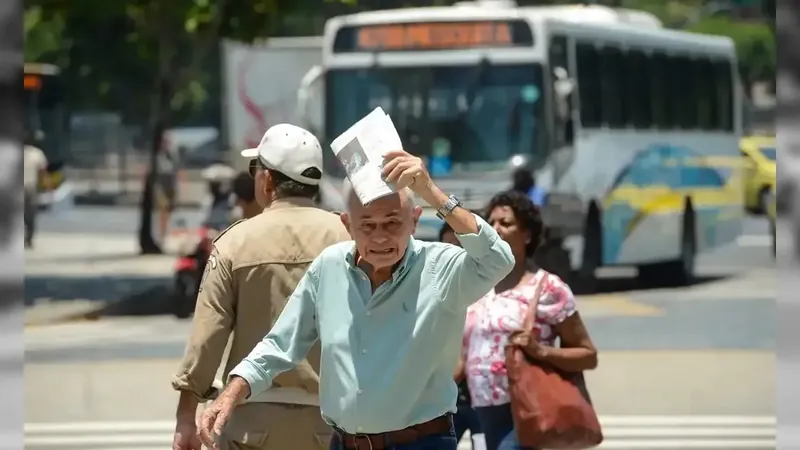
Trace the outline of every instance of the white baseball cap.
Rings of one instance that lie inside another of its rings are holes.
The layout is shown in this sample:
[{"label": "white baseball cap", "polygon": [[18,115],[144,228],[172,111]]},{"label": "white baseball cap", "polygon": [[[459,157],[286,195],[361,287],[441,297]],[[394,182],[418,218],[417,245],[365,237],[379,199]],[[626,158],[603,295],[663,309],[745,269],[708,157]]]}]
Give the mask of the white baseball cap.
[{"label": "white baseball cap", "polygon": [[245,149],[240,153],[243,157],[251,159],[256,157],[268,168],[282,173],[293,180],[308,185],[319,185],[320,179],[304,176],[303,172],[310,168],[317,168],[322,174],[323,162],[323,155],[321,146],[317,138],[310,132],[294,125],[284,123],[272,126],[267,130],[256,148]]}]

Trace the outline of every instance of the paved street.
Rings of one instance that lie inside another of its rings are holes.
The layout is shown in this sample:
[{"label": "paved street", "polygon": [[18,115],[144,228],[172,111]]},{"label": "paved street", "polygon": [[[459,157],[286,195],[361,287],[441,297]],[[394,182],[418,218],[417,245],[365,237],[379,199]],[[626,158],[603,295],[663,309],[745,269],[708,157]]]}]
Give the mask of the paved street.
[{"label": "paved street", "polygon": [[[689,288],[639,290],[624,270],[610,270],[603,293],[578,298],[579,308],[601,352],[599,369],[586,376],[606,433],[605,449],[736,449],[774,449],[776,312],[776,271],[770,248],[766,220],[749,219],[739,244],[699,259],[703,282]],[[26,448],[35,450],[56,449],[163,449],[169,447],[176,398],[168,383],[181,355],[190,323],[165,316],[138,318],[105,318],[95,322],[79,322],[26,328],[26,372],[25,395]],[[74,248],[91,248],[92,242],[85,233],[95,233],[106,242],[118,242],[116,253],[127,252],[126,245],[136,247],[130,237],[138,224],[135,212],[84,211],[88,213],[43,221],[44,234],[70,240]],[[36,261],[37,248],[31,256],[43,277],[63,264],[75,271],[83,263],[63,247],[57,260],[48,262],[43,252]],[[154,279],[168,262],[143,264],[139,271]],[[112,274],[116,273],[115,264],[98,262],[85,271]],[[191,221],[193,212],[178,213]]]},{"label": "paved street", "polygon": [[[601,448],[666,448],[673,449],[714,448],[774,449],[775,335],[774,270],[764,269],[749,275],[682,290],[643,291],[582,297],[577,301],[601,352],[600,369],[587,375],[594,401],[606,425],[608,442]],[[119,448],[166,448],[176,398],[168,383],[181,355],[190,323],[163,316],[151,318],[126,318],[27,328],[26,333],[26,431],[30,449],[63,448]],[[38,388],[53,385],[57,377],[59,388],[55,391]]]}]

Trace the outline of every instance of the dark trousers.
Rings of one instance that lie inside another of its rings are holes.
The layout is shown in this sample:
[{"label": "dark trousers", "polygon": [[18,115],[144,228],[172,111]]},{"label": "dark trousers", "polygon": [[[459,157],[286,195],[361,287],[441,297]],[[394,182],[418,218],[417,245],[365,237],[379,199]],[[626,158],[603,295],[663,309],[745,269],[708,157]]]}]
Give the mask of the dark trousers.
[{"label": "dark trousers", "polygon": [[[458,442],[455,435],[455,431],[451,428],[449,433],[427,436],[419,439],[411,443],[400,445],[391,445],[385,450],[457,450]],[[342,444],[338,433],[334,431],[330,445],[330,450],[346,450]]]},{"label": "dark trousers", "polygon": [[477,414],[483,431],[487,450],[536,450],[534,449],[520,446],[515,432],[513,419],[509,403],[504,405],[474,408]]},{"label": "dark trousers", "polygon": [[24,228],[24,242],[26,247],[31,246],[35,231],[36,218],[38,211],[38,196],[36,192],[26,189],[24,192],[24,206],[23,210]]},{"label": "dark trousers", "polygon": [[469,405],[458,405],[458,410],[454,417],[454,423],[455,433],[457,441],[461,440],[466,430],[470,431],[471,437],[482,432],[477,414]]}]

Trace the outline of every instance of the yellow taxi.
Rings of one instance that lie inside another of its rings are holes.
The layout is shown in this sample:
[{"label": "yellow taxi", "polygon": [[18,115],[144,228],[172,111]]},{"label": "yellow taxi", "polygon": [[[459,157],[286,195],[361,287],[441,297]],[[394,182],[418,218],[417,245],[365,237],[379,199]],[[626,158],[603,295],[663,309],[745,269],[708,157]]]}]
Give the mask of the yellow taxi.
[{"label": "yellow taxi", "polygon": [[741,154],[745,164],[744,183],[744,199],[746,208],[752,213],[768,213],[770,194],[776,185],[777,154],[775,137],[761,136],[749,136],[741,139],[740,144]]}]

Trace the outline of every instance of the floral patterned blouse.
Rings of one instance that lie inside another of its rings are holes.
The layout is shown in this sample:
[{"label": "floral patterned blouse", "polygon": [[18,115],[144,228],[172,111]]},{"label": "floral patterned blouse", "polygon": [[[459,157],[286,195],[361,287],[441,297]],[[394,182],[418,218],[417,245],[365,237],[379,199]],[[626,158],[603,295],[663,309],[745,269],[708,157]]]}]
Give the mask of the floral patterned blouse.
[{"label": "floral patterned blouse", "polygon": [[510,332],[520,329],[529,304],[532,300],[539,282],[545,283],[537,310],[536,330],[539,341],[545,345],[554,345],[557,335],[552,327],[562,322],[576,311],[573,293],[566,283],[557,276],[540,269],[523,285],[501,293],[491,292],[486,295],[468,309],[464,333],[462,350],[465,354],[465,370],[473,408],[500,405],[511,402],[508,392],[508,379],[506,373],[504,348]]}]

